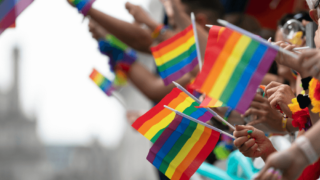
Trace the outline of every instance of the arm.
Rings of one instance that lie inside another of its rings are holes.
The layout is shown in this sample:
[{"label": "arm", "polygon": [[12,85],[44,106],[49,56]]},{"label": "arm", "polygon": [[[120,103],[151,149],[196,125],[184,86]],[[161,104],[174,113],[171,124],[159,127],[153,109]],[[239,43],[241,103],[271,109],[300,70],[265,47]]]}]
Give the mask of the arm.
[{"label": "arm", "polygon": [[[133,84],[145,95],[150,99],[154,101],[159,101],[172,90],[175,86],[172,84],[165,86],[162,79],[158,77],[149,71],[142,65],[137,62],[132,65],[128,74],[128,76]],[[183,86],[184,86],[188,84],[194,76],[193,77],[191,73],[187,73],[181,78],[176,82]]]},{"label": "arm", "polygon": [[88,15],[98,23],[106,30],[111,34],[115,36],[120,40],[132,48],[142,52],[150,53],[150,49],[149,49],[153,41],[151,37],[151,33],[149,31],[142,28],[138,26],[118,19],[108,15],[100,11],[93,8],[91,8],[88,13]]},{"label": "arm", "polygon": [[[171,0],[174,12],[174,20],[177,26],[180,30],[182,30],[189,26],[191,23],[190,15],[186,14],[183,9],[182,9],[180,0]],[[199,44],[202,60],[204,57],[207,43],[208,33],[206,30],[198,25],[197,24],[197,29]]]}]

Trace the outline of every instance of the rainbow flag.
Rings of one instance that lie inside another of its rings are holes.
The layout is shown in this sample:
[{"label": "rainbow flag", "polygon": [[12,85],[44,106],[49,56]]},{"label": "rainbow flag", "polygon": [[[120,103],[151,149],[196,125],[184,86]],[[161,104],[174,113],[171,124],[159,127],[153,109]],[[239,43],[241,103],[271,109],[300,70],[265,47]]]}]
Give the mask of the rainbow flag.
[{"label": "rainbow flag", "polygon": [[210,31],[205,56],[205,60],[203,68],[201,72],[197,77],[194,84],[195,89],[203,93],[212,98],[219,100],[231,108],[243,113],[246,111],[255,95],[260,83],[267,72],[277,54],[277,50],[271,47],[266,43],[255,40],[247,36],[226,28],[220,35],[218,41],[216,31]]},{"label": "rainbow flag", "polygon": [[111,96],[113,91],[116,89],[112,86],[112,82],[110,81],[106,78],[100,73],[95,69],[93,69],[92,73],[90,75],[90,79],[92,79],[95,84],[100,87],[100,88],[107,96]]},{"label": "rainbow flag", "polygon": [[138,131],[149,140],[154,143],[162,133],[167,126],[171,123],[175,116],[175,113],[163,107],[166,105],[172,108],[199,120],[203,122],[209,121],[213,115],[204,109],[199,109],[195,107],[200,105],[192,99],[186,94],[177,88],[174,88],[171,92],[162,99],[159,103],[146,113],[135,121],[131,126]]},{"label": "rainbow flag", "polygon": [[[136,52],[132,49],[130,48],[115,37],[112,35],[108,35],[107,34],[106,39],[103,39],[99,40],[99,46],[100,52],[108,56],[110,59],[109,64],[110,62],[110,67],[115,67],[118,62],[124,63],[126,64],[130,64],[130,65],[136,61],[137,57]],[[114,69],[110,69],[113,71],[114,71]]]},{"label": "rainbow flag", "polygon": [[206,96],[205,98],[200,105],[199,108],[215,107],[220,107],[224,106],[222,102],[213,98]]},{"label": "rainbow flag", "polygon": [[198,61],[196,47],[196,43],[193,30],[192,25],[191,25],[173,37],[161,43],[158,46],[150,48],[155,59],[156,64],[160,75],[166,85],[170,84],[174,81],[180,78],[185,74],[191,71],[198,65]]},{"label": "rainbow flag", "polygon": [[15,22],[15,21],[18,16],[34,1],[32,0],[0,0],[0,35],[9,27],[16,23]]},{"label": "rainbow flag", "polygon": [[158,139],[151,148],[147,157],[147,160],[153,164],[159,171],[166,175],[169,179],[173,180],[188,179],[192,176],[204,161],[207,157],[213,150],[219,139],[220,133],[213,130],[202,125],[189,120],[178,115],[177,114],[175,118],[172,122],[164,131]]}]

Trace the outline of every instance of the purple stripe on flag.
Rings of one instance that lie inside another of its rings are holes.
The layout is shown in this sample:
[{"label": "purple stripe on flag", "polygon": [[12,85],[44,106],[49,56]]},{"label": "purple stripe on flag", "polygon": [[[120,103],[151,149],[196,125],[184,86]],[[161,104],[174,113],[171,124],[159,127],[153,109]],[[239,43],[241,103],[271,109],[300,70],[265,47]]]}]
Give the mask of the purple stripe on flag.
[{"label": "purple stripe on flag", "polygon": [[147,160],[152,164],[156,156],[156,155],[160,150],[165,143],[169,138],[173,132],[174,132],[181,122],[183,118],[182,116],[176,115],[175,119],[170,124],[163,132],[160,136],[156,141],[152,147],[151,147],[147,157]]},{"label": "purple stripe on flag", "polygon": [[274,49],[269,47],[263,58],[255,72],[252,77],[249,83],[236,108],[236,109],[239,113],[244,114],[245,112],[249,107],[253,99],[256,94],[257,89],[259,86],[265,74],[268,72],[269,68],[271,65],[278,52],[278,51]]},{"label": "purple stripe on flag", "polygon": [[18,16],[35,0],[20,0],[18,4],[16,4],[16,7],[9,12],[6,16],[0,23],[0,36],[2,32],[13,24]]},{"label": "purple stripe on flag", "polygon": [[174,81],[180,79],[182,76],[191,71],[198,65],[198,58],[196,58],[198,57],[194,58],[192,62],[189,64],[188,64],[178,71],[176,72],[164,79],[163,80],[166,86],[172,83],[172,81]]},{"label": "purple stripe on flag", "polygon": [[213,116],[209,111],[206,111],[202,116],[197,119],[200,120],[202,122],[206,122],[210,120]]}]

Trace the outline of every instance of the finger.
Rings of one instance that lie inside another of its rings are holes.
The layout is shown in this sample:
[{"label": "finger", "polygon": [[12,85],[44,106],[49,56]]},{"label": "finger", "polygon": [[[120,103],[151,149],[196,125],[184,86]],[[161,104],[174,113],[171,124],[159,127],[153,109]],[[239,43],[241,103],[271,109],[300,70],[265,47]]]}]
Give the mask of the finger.
[{"label": "finger", "polygon": [[267,162],[263,168],[256,177],[255,180],[261,180],[263,176],[264,176],[266,172],[269,168],[269,164]]},{"label": "finger", "polygon": [[238,148],[242,146],[243,144],[249,140],[247,136],[243,136],[238,138],[234,141],[234,145]]},{"label": "finger", "polygon": [[283,85],[281,83],[277,84],[279,83],[272,83],[274,84],[269,84],[266,89],[265,92],[267,97],[269,97],[276,92],[279,88],[279,86]]},{"label": "finger", "polygon": [[306,58],[310,58],[318,53],[317,50],[305,50],[307,51],[303,51],[300,55],[298,59],[299,61],[305,59]]},{"label": "finger", "polygon": [[272,180],[278,180],[282,178],[282,175],[280,171],[279,170],[275,170],[273,176],[272,175]]},{"label": "finger", "polygon": [[253,100],[250,106],[251,107],[257,109],[261,109],[262,107],[262,103],[254,101]]},{"label": "finger", "polygon": [[260,94],[256,94],[253,100],[259,102],[263,102],[261,103],[265,102],[265,98],[263,98]]},{"label": "finger", "polygon": [[270,101],[268,98],[268,100],[272,109],[278,109],[276,107],[278,103],[279,105],[279,101],[281,101],[281,99],[274,97],[270,97]]},{"label": "finger", "polygon": [[251,115],[264,116],[264,114],[262,110],[260,110],[253,108],[249,108],[245,113],[243,116],[243,117],[247,117]]},{"label": "finger", "polygon": [[320,65],[318,63],[320,62],[316,62],[311,68],[310,70],[309,68],[309,71],[310,75],[315,76],[319,73],[320,67],[319,68]]},{"label": "finger", "polygon": [[263,123],[265,121],[263,120],[255,120],[247,124],[248,125],[252,126]]},{"label": "finger", "polygon": [[236,131],[233,132],[235,133],[233,133],[235,137],[238,137],[247,136],[253,132],[254,128],[251,126],[241,126],[243,125],[239,126],[240,125],[236,126]]},{"label": "finger", "polygon": [[255,146],[255,139],[250,139],[246,141],[241,145],[243,146],[240,146],[239,150],[241,151],[239,152],[244,152],[248,151],[248,149],[252,147],[254,144]]},{"label": "finger", "polygon": [[260,152],[260,148],[259,150],[258,145],[257,143],[254,143],[253,146],[252,146],[245,151],[242,151],[242,154],[248,157],[258,157],[256,152],[258,152],[256,151]]}]

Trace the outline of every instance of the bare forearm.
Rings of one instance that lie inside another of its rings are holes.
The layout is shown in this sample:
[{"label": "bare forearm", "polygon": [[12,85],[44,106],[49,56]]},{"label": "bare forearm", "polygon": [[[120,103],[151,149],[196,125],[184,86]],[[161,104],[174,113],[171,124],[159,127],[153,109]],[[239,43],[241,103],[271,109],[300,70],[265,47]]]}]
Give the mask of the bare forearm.
[{"label": "bare forearm", "polygon": [[[159,101],[172,90],[175,86],[172,84],[165,86],[162,79],[153,74],[149,71],[141,64],[137,62],[132,65],[129,72],[129,77],[132,83],[145,95],[151,100],[155,101]],[[183,77],[176,82],[183,86],[184,86],[190,82],[191,78],[192,78],[190,74],[188,73]]]},{"label": "bare forearm", "polygon": [[91,8],[88,13],[88,15],[92,18],[104,28],[109,32],[115,36],[120,40],[129,46],[139,51],[144,52],[150,53],[150,49],[149,49],[152,43],[152,39],[149,31],[146,30],[138,26],[118,19],[108,15],[100,11],[93,8]]}]

